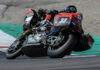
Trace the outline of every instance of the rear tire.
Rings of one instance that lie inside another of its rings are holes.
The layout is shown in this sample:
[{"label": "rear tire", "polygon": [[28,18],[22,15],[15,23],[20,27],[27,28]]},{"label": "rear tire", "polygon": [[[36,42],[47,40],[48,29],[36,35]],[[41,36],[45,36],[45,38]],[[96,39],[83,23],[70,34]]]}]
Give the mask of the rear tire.
[{"label": "rear tire", "polygon": [[72,51],[72,49],[76,44],[77,40],[74,35],[70,34],[69,33],[67,41],[64,41],[66,42],[62,44],[62,46],[56,49],[53,49],[53,48],[49,46],[48,49],[48,56],[52,58],[61,58],[66,55],[70,55]]}]

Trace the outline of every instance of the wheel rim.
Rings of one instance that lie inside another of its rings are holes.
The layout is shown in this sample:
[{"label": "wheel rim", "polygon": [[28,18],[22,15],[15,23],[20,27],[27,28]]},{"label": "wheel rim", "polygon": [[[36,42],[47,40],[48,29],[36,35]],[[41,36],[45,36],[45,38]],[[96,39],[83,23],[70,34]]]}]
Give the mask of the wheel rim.
[{"label": "wheel rim", "polygon": [[68,37],[66,34],[66,38],[64,34],[64,38],[61,43],[58,44],[60,45],[54,46],[50,46],[52,50],[55,50],[59,48],[63,45],[65,45],[63,44],[67,41]]},{"label": "wheel rim", "polygon": [[14,53],[15,52],[19,49],[20,49],[20,44],[19,40],[17,40],[8,48],[7,52],[10,54]]}]

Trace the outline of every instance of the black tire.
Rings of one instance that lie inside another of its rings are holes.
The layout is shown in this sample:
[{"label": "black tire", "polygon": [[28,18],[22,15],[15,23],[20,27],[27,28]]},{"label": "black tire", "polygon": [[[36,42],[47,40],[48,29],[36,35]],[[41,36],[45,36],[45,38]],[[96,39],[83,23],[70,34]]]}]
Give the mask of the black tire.
[{"label": "black tire", "polygon": [[[22,54],[21,49],[22,48],[18,46],[20,46],[20,43],[19,40],[15,40],[12,44],[8,49],[6,52],[6,58],[9,59],[14,59]],[[8,51],[11,49],[12,49],[12,51],[15,49],[16,46],[17,48],[14,52],[9,51],[11,52]],[[17,44],[16,43],[18,44],[15,46],[13,46],[13,45]],[[19,43],[17,43],[18,41]]]},{"label": "black tire", "polygon": [[67,39],[68,40],[63,43],[62,44],[60,47],[56,49],[52,49],[52,47],[48,47],[48,56],[51,58],[61,58],[66,55],[70,55],[72,51],[72,49],[76,44],[77,40],[75,36],[71,34],[69,34]]},{"label": "black tire", "polygon": [[28,47],[24,47],[23,46],[22,51],[26,56],[31,57],[38,57],[47,56],[47,49],[45,48],[42,47],[44,46],[26,46]]}]

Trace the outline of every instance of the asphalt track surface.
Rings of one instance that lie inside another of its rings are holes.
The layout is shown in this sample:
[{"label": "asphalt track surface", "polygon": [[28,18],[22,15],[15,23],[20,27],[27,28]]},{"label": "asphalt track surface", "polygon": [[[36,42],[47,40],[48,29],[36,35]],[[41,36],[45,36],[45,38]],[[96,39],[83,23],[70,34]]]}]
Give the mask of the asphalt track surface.
[{"label": "asphalt track surface", "polygon": [[46,57],[40,57],[30,58],[25,56],[21,56],[16,59],[10,60],[6,59],[5,56],[6,55],[0,55],[0,70],[100,70],[100,56],[88,57],[76,57],[70,58],[72,57],[68,58],[61,58],[53,59]]}]

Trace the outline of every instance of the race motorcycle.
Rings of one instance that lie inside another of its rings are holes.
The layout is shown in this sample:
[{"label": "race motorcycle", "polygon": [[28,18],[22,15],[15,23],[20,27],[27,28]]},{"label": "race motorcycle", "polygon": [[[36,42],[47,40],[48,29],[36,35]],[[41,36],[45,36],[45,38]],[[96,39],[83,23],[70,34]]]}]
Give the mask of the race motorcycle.
[{"label": "race motorcycle", "polygon": [[[73,25],[72,26],[72,22],[76,21],[75,20],[75,19],[71,13],[61,13],[57,14],[54,18],[53,27],[54,25],[53,31],[55,32],[51,32],[51,27],[47,27],[44,25],[42,25],[38,24],[38,23],[31,26],[31,29],[24,28],[25,30],[25,31],[18,39],[14,41],[10,47],[8,49],[6,53],[7,60],[8,59],[13,59],[21,55],[25,55],[24,54],[30,57],[44,56],[48,56],[52,58],[60,58],[66,55],[70,55],[72,51],[83,51],[87,50],[91,48],[94,42],[93,38],[88,34],[83,37],[79,34],[76,31]],[[33,22],[34,18],[34,14],[31,9],[31,11],[28,11],[27,16],[25,19],[26,24],[23,25],[27,27],[28,23],[30,26],[31,19]]]}]

